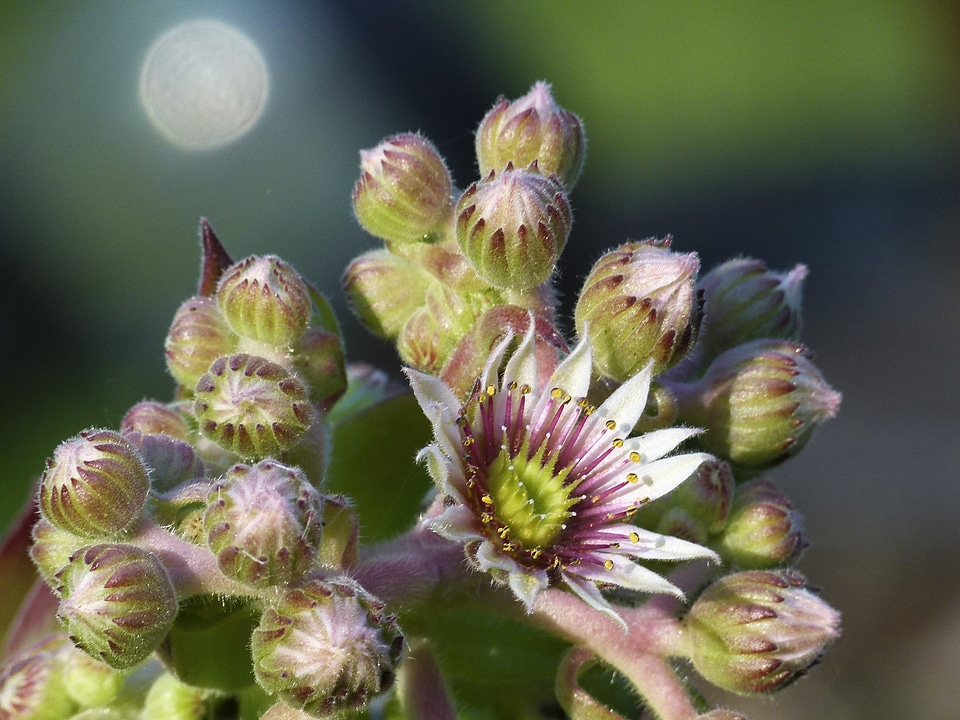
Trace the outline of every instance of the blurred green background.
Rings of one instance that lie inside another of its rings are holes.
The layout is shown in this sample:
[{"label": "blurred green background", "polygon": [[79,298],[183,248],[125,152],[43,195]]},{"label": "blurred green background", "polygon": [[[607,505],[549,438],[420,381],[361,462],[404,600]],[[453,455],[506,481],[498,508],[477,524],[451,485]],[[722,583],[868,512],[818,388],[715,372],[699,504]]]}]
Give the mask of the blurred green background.
[{"label": "blurred green background", "polygon": [[[539,78],[551,82],[558,102],[583,116],[589,141],[587,167],[573,195],[575,225],[559,276],[568,311],[585,274],[600,252],[626,239],[673,233],[676,249],[700,251],[704,269],[736,254],[762,257],[776,270],[808,263],[805,337],[829,381],[845,393],[840,417],[823,427],[801,456],[770,473],[806,515],[812,546],[800,567],[845,614],[845,634],[810,677],[770,700],[724,699],[752,718],[955,718],[960,704],[960,482],[960,381],[955,370],[960,362],[960,5],[945,1],[725,2],[383,2],[344,0],[316,3],[167,2],[146,4],[105,1],[69,3],[0,2],[0,367],[6,380],[0,403],[0,528],[15,514],[56,443],[88,426],[115,426],[128,406],[144,397],[167,398],[173,385],[164,368],[162,342],[173,311],[195,288],[198,272],[197,224],[205,215],[236,259],[253,252],[279,253],[331,296],[345,326],[350,357],[397,367],[390,348],[366,336],[345,310],[337,278],[350,257],[377,245],[353,221],[348,197],[357,173],[358,151],[397,131],[421,130],[439,146],[461,188],[473,180],[472,130],[500,93],[517,98]],[[221,149],[191,153],[168,144],[150,125],[136,98],[140,66],[153,39],[172,26],[196,17],[215,18],[240,28],[258,45],[270,69],[270,99],[263,117],[247,136]]]}]

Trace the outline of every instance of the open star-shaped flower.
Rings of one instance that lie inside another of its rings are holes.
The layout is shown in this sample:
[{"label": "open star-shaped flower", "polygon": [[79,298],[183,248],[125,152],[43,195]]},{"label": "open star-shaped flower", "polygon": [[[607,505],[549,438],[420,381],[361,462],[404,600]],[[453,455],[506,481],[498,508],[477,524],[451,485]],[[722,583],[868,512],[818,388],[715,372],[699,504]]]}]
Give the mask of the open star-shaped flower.
[{"label": "open star-shaped flower", "polygon": [[591,350],[585,340],[560,364],[545,385],[539,384],[533,333],[527,333],[499,376],[500,367],[510,344],[509,336],[492,352],[470,398],[464,403],[439,379],[410,369],[406,371],[419,404],[431,422],[436,440],[419,454],[444,497],[445,510],[423,522],[443,537],[463,543],[477,567],[506,582],[530,612],[538,592],[550,586],[566,587],[592,607],[620,620],[599,588],[617,587],[640,592],[682,594],[673,584],[635,560],[681,560],[717,557],[711,550],[687,541],[651,532],[629,522],[639,507],[671,491],[711,456],[700,453],[667,455],[698,430],[687,428],[664,429],[629,438],[645,407],[651,378],[649,367],[623,384],[598,407],[591,406],[586,399],[591,377]]}]

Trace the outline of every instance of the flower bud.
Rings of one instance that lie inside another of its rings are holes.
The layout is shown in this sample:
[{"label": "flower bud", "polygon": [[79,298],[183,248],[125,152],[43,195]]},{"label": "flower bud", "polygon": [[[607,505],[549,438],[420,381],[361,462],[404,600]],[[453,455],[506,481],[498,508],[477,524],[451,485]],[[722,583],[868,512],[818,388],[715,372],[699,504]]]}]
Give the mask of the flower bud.
[{"label": "flower bud", "polygon": [[479,306],[442,283],[433,282],[426,294],[423,305],[414,312],[405,324],[397,340],[397,350],[404,363],[431,374],[439,374],[459,341],[471,330],[479,314]]},{"label": "flower bud", "polygon": [[728,261],[713,269],[698,281],[697,288],[703,292],[704,318],[698,338],[697,353],[704,352],[709,359],[723,351],[746,342],[766,338],[793,340],[799,339],[801,323],[801,285],[808,272],[806,266],[798,265],[788,273],[777,273],[768,270],[762,261],[742,258]]},{"label": "flower bud", "polygon": [[509,163],[518,168],[525,168],[536,161],[540,172],[546,175],[555,175],[568,189],[573,187],[581,172],[585,155],[585,137],[580,119],[574,114],[559,107],[554,101],[547,83],[537,81],[527,95],[512,102],[501,96],[481,122],[476,135],[476,151],[481,176],[486,176],[490,171],[501,172]]},{"label": "flower bud", "polygon": [[388,137],[373,149],[361,151],[361,175],[353,190],[353,205],[358,222],[366,231],[390,244],[412,243],[426,240],[450,219],[452,180],[443,159],[433,144],[421,135],[408,133]]},{"label": "flower bud", "polygon": [[184,683],[169,673],[162,673],[151,685],[146,695],[142,711],[140,716],[141,720],[202,720],[208,716],[205,698],[209,694],[202,689]]},{"label": "flower bud", "polygon": [[694,603],[683,622],[690,635],[691,659],[697,671],[710,682],[729,691],[744,694],[771,692],[785,686],[807,671],[820,656],[827,644],[839,635],[840,614],[806,587],[804,576],[792,571],[774,572],[752,571],[730,575],[710,585]]},{"label": "flower bud", "polygon": [[684,539],[704,545],[710,536],[722,531],[727,522],[734,490],[734,478],[729,465],[722,460],[712,459],[703,462],[693,474],[666,496],[640,509],[635,517],[638,523],[661,534]]},{"label": "flower bud", "polygon": [[204,475],[204,464],[192,446],[187,442],[162,434],[144,434],[134,431],[124,432],[124,438],[135,446],[143,459],[145,466],[149,468],[151,487],[154,493],[163,493],[182,483]]},{"label": "flower bud", "polygon": [[154,434],[162,434],[183,441],[188,441],[190,437],[190,427],[184,415],[175,408],[165,404],[154,401],[143,401],[132,406],[124,416],[120,423],[120,431],[134,431],[143,435]]},{"label": "flower bud", "polygon": [[12,720],[64,720],[76,712],[77,704],[66,691],[56,653],[50,649],[44,649],[27,655],[0,667],[0,718]]},{"label": "flower bud", "polygon": [[259,628],[253,632],[252,643],[255,674],[261,687],[292,707],[318,717],[361,708],[373,697],[389,689],[394,680],[394,667],[400,657],[403,641],[393,616],[385,614],[383,604],[346,576],[326,578],[315,575],[287,589],[274,605],[263,612]]},{"label": "flower bud", "polygon": [[48,461],[40,482],[39,505],[42,515],[60,529],[83,537],[105,537],[115,535],[125,530],[139,517],[150,489],[150,480],[142,458],[136,448],[116,432],[110,430],[88,429],[58,446],[52,459]]},{"label": "flower bud", "polygon": [[292,359],[295,369],[308,386],[311,401],[325,408],[331,407],[346,391],[347,385],[345,354],[342,340],[337,334],[318,328],[310,327],[294,347]]},{"label": "flower bud", "polygon": [[315,555],[317,564],[331,568],[348,569],[357,563],[359,555],[359,520],[350,500],[344,495],[329,495],[324,497],[322,522],[323,530],[321,542]]},{"label": "flower bud", "polygon": [[247,584],[260,587],[290,582],[308,570],[313,565],[313,554],[320,543],[323,500],[317,490],[308,482],[299,469],[288,467],[271,460],[264,460],[252,466],[236,465],[227,474],[223,481],[216,484],[208,496],[204,525],[209,546],[215,555],[221,571],[229,577]]},{"label": "flower bud", "polygon": [[109,704],[119,696],[124,683],[124,674],[71,646],[63,652],[61,671],[67,692],[71,698],[83,707],[102,707]]},{"label": "flower bud", "polygon": [[310,318],[312,307],[308,287],[300,275],[288,264],[276,256],[249,256],[225,270],[219,282],[216,293],[216,302],[226,322],[238,335],[278,347],[290,347],[304,334]]},{"label": "flower bud", "polygon": [[352,310],[365,327],[377,336],[392,339],[396,337],[407,320],[423,303],[427,288],[433,282],[429,275],[417,265],[386,250],[375,250],[364,254],[353,260],[347,268],[341,282]]},{"label": "flower bud", "polygon": [[745,344],[724,352],[713,361],[702,379],[692,386],[678,385],[672,387],[679,401],[681,420],[707,429],[699,439],[706,450],[727,459],[735,466],[758,470],[773,466],[799,451],[809,438],[815,426],[836,415],[841,395],[828,385],[811,359],[812,355],[802,346],[785,341],[761,340]]},{"label": "flower bud", "polygon": [[202,434],[220,446],[244,458],[257,459],[276,454],[293,447],[314,420],[314,412],[302,381],[284,368],[261,357],[244,354],[235,355],[217,359],[197,384],[194,410]]},{"label": "flower bud", "polygon": [[495,287],[508,290],[525,290],[533,288],[549,278],[569,235],[573,217],[563,185],[553,176],[549,177],[508,167],[497,174],[492,173],[483,180],[473,183],[461,196],[457,204],[456,236],[459,247],[480,277]]},{"label": "flower bud", "polygon": [[740,568],[753,569],[764,569],[795,562],[807,544],[802,535],[802,519],[790,502],[769,479],[757,479],[738,486],[734,499],[729,522],[724,530],[718,550],[723,558]]},{"label": "flower bud", "polygon": [[200,378],[208,370],[213,361],[234,351],[238,339],[230,329],[212,298],[204,297],[193,297],[182,304],[175,315],[165,342],[165,354],[168,370],[178,383],[191,392]]},{"label": "flower bud", "polygon": [[69,561],[70,557],[81,547],[87,544],[87,540],[82,539],[71,533],[60,529],[41,516],[34,525],[32,531],[32,537],[33,541],[30,547],[30,555],[40,575],[49,586],[55,588],[58,584],[55,576]]},{"label": "flower bud", "polygon": [[654,376],[661,373],[681,359],[690,347],[699,319],[699,304],[693,282],[700,266],[696,253],[681,254],[670,250],[671,237],[659,241],[652,239],[628,243],[604,255],[594,266],[586,279],[575,308],[575,323],[578,335],[590,338],[595,368],[602,374],[623,382],[643,370],[652,360]]},{"label": "flower bud", "polygon": [[117,669],[130,668],[148,657],[168,632],[177,613],[177,598],[171,580],[159,559],[150,551],[131,545],[107,543],[89,546],[76,552],[67,564],[57,575],[61,600],[58,616],[75,644],[93,657]]}]

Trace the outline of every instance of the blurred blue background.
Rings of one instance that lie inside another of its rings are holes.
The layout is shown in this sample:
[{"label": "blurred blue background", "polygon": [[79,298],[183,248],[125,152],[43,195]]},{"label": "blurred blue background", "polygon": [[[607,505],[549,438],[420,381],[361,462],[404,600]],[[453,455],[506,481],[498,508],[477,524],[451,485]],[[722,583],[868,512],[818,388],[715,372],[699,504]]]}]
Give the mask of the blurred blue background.
[{"label": "blurred blue background", "polygon": [[[811,676],[770,700],[723,699],[752,718],[957,718],[960,658],[960,378],[960,7],[956,3],[837,0],[805,3],[480,2],[193,2],[131,3],[107,0],[70,3],[0,2],[0,366],[6,379],[0,404],[0,528],[10,521],[56,444],[87,426],[115,426],[128,406],[145,397],[170,397],[161,347],[172,312],[193,291],[198,275],[197,220],[206,215],[234,258],[269,251],[285,257],[332,298],[345,328],[350,356],[397,367],[390,347],[364,335],[339,294],[339,274],[352,256],[377,244],[354,223],[348,197],[357,175],[358,151],[397,131],[422,130],[444,153],[460,188],[475,179],[471,132],[499,94],[518,97],[536,80],[549,80],[559,103],[583,117],[589,141],[587,167],[573,195],[575,223],[559,276],[568,312],[584,275],[602,251],[627,239],[673,233],[675,249],[699,251],[705,269],[733,255],[761,256],[776,270],[807,263],[805,336],[829,382],[845,393],[840,416],[822,428],[802,455],[770,474],[805,513],[813,545],[799,566],[845,615],[845,634]],[[136,97],[140,67],[154,38],[180,22],[200,17],[228,22],[251,37],[267,61],[271,92],[263,118],[246,136],[220,149],[189,153],[166,142],[149,123]]]}]

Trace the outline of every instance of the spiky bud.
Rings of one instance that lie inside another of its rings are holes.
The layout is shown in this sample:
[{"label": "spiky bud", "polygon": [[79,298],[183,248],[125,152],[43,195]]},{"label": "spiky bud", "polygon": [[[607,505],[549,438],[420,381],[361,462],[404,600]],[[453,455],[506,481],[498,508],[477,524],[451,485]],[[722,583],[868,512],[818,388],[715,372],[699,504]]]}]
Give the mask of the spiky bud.
[{"label": "spiky bud", "polygon": [[376,335],[389,339],[395,338],[407,320],[423,303],[427,288],[433,282],[428,273],[408,260],[381,249],[367,252],[353,260],[347,268],[341,281],[352,311],[368,329]]},{"label": "spiky bud", "polygon": [[209,693],[200,688],[185,684],[169,673],[162,673],[151,685],[146,695],[141,713],[141,720],[203,720],[207,715],[206,697]]},{"label": "spiky bud", "polygon": [[191,429],[184,414],[175,407],[154,401],[142,401],[132,406],[123,417],[120,423],[120,431],[134,431],[143,435],[152,434],[162,434],[183,441],[189,441]]},{"label": "spiky bud", "polygon": [[699,381],[691,385],[675,384],[671,386],[679,402],[681,420],[707,429],[699,439],[707,450],[729,460],[734,465],[757,471],[770,467],[797,453],[807,441],[816,425],[834,416],[839,408],[841,395],[829,386],[812,360],[812,355],[805,347],[785,341],[759,340],[726,351],[716,358]]},{"label": "spiky bud", "polygon": [[361,173],[353,191],[353,203],[357,220],[366,231],[390,244],[404,244],[427,240],[451,218],[451,200],[452,180],[442,157],[430,141],[418,134],[407,133],[388,137],[371,150],[361,150]]},{"label": "spiky bud", "polygon": [[695,253],[682,254],[670,250],[670,236],[662,240],[649,239],[625,244],[601,257],[586,278],[575,308],[575,323],[578,335],[590,339],[596,369],[602,374],[622,382],[641,371],[652,361],[655,376],[680,360],[690,347],[699,321],[699,301],[694,287],[700,261]]},{"label": "spiky bud", "polygon": [[585,137],[581,121],[576,115],[559,107],[554,101],[548,83],[537,81],[526,95],[512,102],[501,96],[481,122],[476,135],[476,151],[481,177],[492,171],[501,172],[509,163],[518,168],[525,168],[536,161],[542,174],[555,174],[568,189],[573,187],[582,170],[585,154]]},{"label": "spiky bud", "polygon": [[507,290],[528,290],[547,280],[551,275],[569,234],[572,222],[572,215],[564,187],[555,177],[515,169],[510,165],[506,170],[490,174],[484,179],[469,186],[460,197],[456,210],[456,234],[458,245],[479,276],[495,287]]},{"label": "spiky bud", "polygon": [[0,717],[4,720],[64,720],[77,711],[77,703],[66,691],[57,654],[54,648],[42,647],[0,667]]},{"label": "spiky bud", "polygon": [[801,285],[808,272],[806,265],[797,265],[791,272],[781,273],[768,270],[762,261],[743,258],[728,261],[711,270],[697,282],[697,289],[703,292],[704,319],[698,338],[697,353],[705,355],[709,359],[723,351],[743,343],[764,338],[798,341],[801,327]]},{"label": "spiky bud", "polygon": [[769,479],[756,479],[739,486],[735,494],[729,521],[720,539],[720,544],[717,549],[723,558],[741,569],[764,569],[795,562],[807,544],[802,533],[802,519],[785,495]]},{"label": "spiky bud", "polygon": [[318,717],[361,708],[372,698],[390,688],[394,680],[394,667],[400,657],[403,641],[393,616],[386,614],[383,604],[346,576],[324,578],[315,574],[287,589],[272,606],[266,609],[252,638],[254,670],[260,686],[292,707]]},{"label": "spiky bud", "polygon": [[285,348],[293,345],[307,329],[312,307],[308,286],[297,271],[284,261],[273,255],[248,257],[225,270],[219,282],[216,293],[216,302],[227,324],[240,336],[277,347]]},{"label": "spiky bud", "polygon": [[294,446],[314,420],[314,412],[309,400],[307,389],[299,378],[280,365],[257,356],[241,353],[215,360],[209,371],[197,382],[194,409],[202,434],[220,446],[246,459],[258,459],[277,454]]},{"label": "spiky bud", "polygon": [[165,353],[167,368],[176,381],[188,391],[192,391],[200,377],[208,370],[213,361],[234,351],[238,340],[224,319],[214,299],[198,296],[185,301],[176,312],[165,342]]},{"label": "spiky bud", "polygon": [[48,460],[39,488],[39,507],[44,517],[59,528],[79,536],[96,538],[116,535],[131,526],[141,513],[150,489],[150,480],[143,460],[136,448],[115,431],[101,429],[88,429],[58,446],[52,459]]},{"label": "spiky bud", "polygon": [[148,657],[168,632],[177,613],[177,597],[170,578],[160,560],[150,551],[129,544],[103,543],[82,548],[73,555],[68,563],[57,575],[61,599],[58,616],[75,644],[93,657],[117,669],[130,668]]},{"label": "spiky bud", "polygon": [[777,572],[751,571],[730,575],[710,585],[694,603],[683,622],[689,633],[691,659],[697,671],[713,684],[735,693],[750,694],[772,692],[785,686],[804,673],[820,656],[827,645],[840,634],[840,614],[808,588],[802,575],[789,571]]},{"label": "spiky bud", "polygon": [[216,484],[208,496],[204,525],[209,546],[216,556],[221,571],[229,577],[247,584],[260,587],[290,582],[308,570],[313,563],[313,555],[321,540],[322,498],[298,468],[288,467],[272,460],[264,460],[252,466],[235,465],[222,481]]}]

